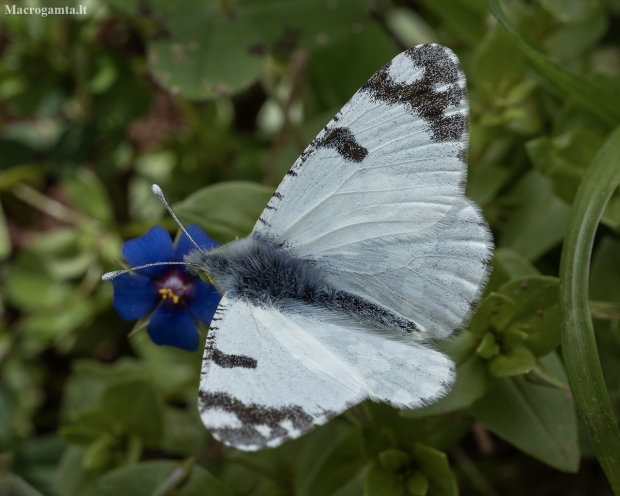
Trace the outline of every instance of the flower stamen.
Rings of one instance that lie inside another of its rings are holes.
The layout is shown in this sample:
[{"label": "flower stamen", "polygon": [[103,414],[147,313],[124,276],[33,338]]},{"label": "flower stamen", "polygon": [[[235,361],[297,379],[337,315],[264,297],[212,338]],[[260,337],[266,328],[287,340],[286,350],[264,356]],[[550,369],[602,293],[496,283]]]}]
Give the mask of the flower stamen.
[{"label": "flower stamen", "polygon": [[172,299],[174,304],[178,304],[180,297],[174,293],[171,289],[167,288],[163,288],[159,290],[159,294],[161,294],[163,299],[171,298]]}]

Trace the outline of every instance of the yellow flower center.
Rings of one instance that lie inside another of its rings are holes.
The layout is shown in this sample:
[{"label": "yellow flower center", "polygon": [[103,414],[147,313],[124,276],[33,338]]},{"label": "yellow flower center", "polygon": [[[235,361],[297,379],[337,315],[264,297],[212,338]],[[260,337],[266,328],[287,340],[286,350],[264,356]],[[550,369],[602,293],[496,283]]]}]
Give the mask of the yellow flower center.
[{"label": "yellow flower center", "polygon": [[164,288],[159,290],[159,292],[162,296],[162,299],[166,300],[164,299],[170,298],[172,299],[174,304],[178,303],[180,298],[170,289],[168,288]]}]

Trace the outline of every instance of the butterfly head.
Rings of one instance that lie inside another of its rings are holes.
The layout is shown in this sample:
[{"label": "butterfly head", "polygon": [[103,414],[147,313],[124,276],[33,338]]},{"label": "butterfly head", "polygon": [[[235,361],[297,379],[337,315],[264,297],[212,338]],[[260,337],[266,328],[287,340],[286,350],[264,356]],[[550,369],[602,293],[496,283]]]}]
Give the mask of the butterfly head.
[{"label": "butterfly head", "polygon": [[[161,265],[185,265],[186,269],[195,275],[199,276],[201,280],[215,286],[211,273],[208,269],[209,265],[202,262],[200,256],[215,251],[219,250],[218,248],[206,251],[198,245],[178,219],[167,202],[160,187],[155,184],[152,187],[152,192],[157,196],[167,209],[179,227],[195,247],[189,254],[185,256],[183,261],[174,261],[158,262],[132,267],[128,269],[113,271],[106,273],[102,276],[102,280],[109,281],[122,274],[137,270],[144,268]],[[190,257],[191,254],[196,256]]]},{"label": "butterfly head", "polygon": [[198,276],[202,281],[212,285],[222,294],[226,291],[224,282],[227,278],[229,266],[228,259],[225,254],[225,247],[223,246],[208,251],[197,249],[191,251],[185,256],[183,261],[188,271],[193,274]]}]

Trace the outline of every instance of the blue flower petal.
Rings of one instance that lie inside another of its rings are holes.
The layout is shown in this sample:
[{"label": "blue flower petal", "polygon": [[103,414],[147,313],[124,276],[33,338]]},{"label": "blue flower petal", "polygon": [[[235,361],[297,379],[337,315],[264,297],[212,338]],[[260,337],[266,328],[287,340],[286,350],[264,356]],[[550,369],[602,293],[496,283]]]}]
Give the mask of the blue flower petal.
[{"label": "blue flower petal", "polygon": [[198,348],[199,340],[197,325],[185,306],[181,304],[175,304],[169,301],[163,301],[157,308],[153,314],[147,328],[147,331],[150,337],[156,344],[174,346],[189,351],[194,351]]},{"label": "blue flower petal", "polygon": [[[124,243],[122,249],[122,254],[131,267],[157,262],[166,262],[174,260],[174,253],[172,241],[168,233],[161,226],[155,226],[142,236]],[[139,273],[149,277],[155,277],[163,271],[169,269],[169,266],[162,265],[162,266],[151,267],[139,270]]]},{"label": "blue flower petal", "polygon": [[221,296],[212,285],[211,285],[198,280],[194,284],[194,292],[188,300],[187,308],[194,318],[206,324],[209,324],[214,314],[221,299]]},{"label": "blue flower petal", "polygon": [[139,275],[122,274],[112,280],[114,291],[113,303],[116,310],[123,319],[129,321],[141,318],[149,314],[161,299],[156,286],[152,280],[145,276]]},{"label": "blue flower petal", "polygon": [[[190,225],[185,228],[194,240],[204,251],[208,251],[220,245],[220,244],[213,240],[197,225]],[[185,255],[196,248],[194,245],[182,231],[175,249],[175,256],[176,260],[182,261],[184,255]]]}]

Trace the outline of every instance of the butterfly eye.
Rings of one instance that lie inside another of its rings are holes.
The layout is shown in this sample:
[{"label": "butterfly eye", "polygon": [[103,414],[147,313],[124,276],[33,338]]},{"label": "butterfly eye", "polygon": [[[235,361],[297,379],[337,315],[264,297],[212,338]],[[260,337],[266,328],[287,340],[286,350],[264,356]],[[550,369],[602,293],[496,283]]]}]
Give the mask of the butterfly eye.
[{"label": "butterfly eye", "polygon": [[199,275],[200,279],[205,283],[213,285],[214,283],[209,273],[205,272],[200,272]]}]

